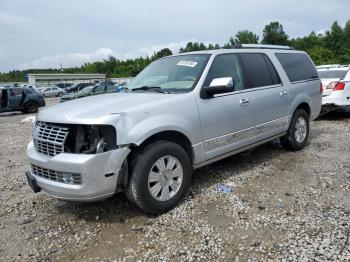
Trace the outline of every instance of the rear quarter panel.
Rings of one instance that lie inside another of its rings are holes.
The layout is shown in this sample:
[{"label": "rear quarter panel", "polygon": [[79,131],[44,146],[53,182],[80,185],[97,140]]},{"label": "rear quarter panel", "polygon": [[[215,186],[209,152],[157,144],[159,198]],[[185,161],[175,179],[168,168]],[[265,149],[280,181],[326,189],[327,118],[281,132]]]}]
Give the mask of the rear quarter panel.
[{"label": "rear quarter panel", "polygon": [[[319,115],[321,110],[322,102],[322,96],[320,92],[320,88],[321,80],[319,79],[307,80],[295,82],[291,83],[285,71],[277,58],[275,54],[278,53],[291,53],[291,51],[278,50],[269,50],[269,56],[276,68],[283,84],[287,88],[289,101],[289,108],[288,113],[290,117],[290,121],[294,112],[298,106],[302,103],[307,103],[310,108],[310,120],[316,119]],[[304,52],[300,51],[292,51],[294,53],[302,53],[307,55],[312,63],[314,64],[310,57]]]}]

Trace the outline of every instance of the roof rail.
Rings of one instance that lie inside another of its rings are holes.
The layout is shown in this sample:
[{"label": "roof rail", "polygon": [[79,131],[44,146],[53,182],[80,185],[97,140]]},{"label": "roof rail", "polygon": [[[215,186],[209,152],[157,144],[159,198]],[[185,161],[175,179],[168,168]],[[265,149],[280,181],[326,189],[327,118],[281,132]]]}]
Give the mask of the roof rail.
[{"label": "roof rail", "polygon": [[233,48],[252,48],[261,49],[272,49],[289,50],[293,50],[294,48],[287,46],[277,45],[273,45],[255,44],[235,44]]},{"label": "roof rail", "polygon": [[350,65],[346,65],[334,64],[329,64],[327,65],[322,65],[316,66],[316,69],[324,69],[339,68],[346,67],[350,67]]}]

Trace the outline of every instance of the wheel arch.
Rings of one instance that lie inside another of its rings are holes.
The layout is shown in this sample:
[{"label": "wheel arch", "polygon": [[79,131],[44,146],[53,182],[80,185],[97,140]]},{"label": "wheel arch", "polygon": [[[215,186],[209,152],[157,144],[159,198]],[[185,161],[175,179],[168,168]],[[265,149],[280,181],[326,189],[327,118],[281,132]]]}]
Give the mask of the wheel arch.
[{"label": "wheel arch", "polygon": [[160,131],[149,136],[140,143],[138,144],[130,144],[128,145],[130,152],[127,157],[125,162],[124,162],[121,174],[117,184],[117,188],[121,188],[122,190],[126,189],[130,179],[132,173],[130,168],[132,162],[135,158],[137,154],[141,152],[143,148],[152,143],[156,141],[160,141],[161,140],[173,142],[181,146],[185,150],[189,157],[191,164],[193,164],[194,158],[194,153],[190,139],[183,133],[176,130],[163,130],[165,131]]},{"label": "wheel arch", "polygon": [[194,153],[190,139],[184,134],[182,132],[175,130],[167,130],[163,131],[160,131],[151,135],[144,139],[141,143],[137,144],[131,144],[130,147],[131,151],[129,155],[131,159],[135,153],[136,153],[146,146],[156,141],[158,141],[162,140],[172,142],[177,144],[181,146],[185,150],[189,157],[191,161],[191,163],[193,163],[194,157]]},{"label": "wheel arch", "polygon": [[295,109],[294,112],[299,109],[301,109],[305,110],[309,117],[310,117],[311,113],[311,109],[310,105],[306,102],[304,102],[300,103]]}]

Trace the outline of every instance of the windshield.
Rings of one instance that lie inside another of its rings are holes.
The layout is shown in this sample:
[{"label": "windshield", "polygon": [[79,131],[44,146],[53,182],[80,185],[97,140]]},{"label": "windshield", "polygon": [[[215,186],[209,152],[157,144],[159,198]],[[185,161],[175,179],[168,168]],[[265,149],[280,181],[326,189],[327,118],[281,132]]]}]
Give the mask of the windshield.
[{"label": "windshield", "polygon": [[344,79],[348,71],[346,70],[328,70],[326,71],[318,71],[319,76],[321,79],[324,78],[331,78]]},{"label": "windshield", "polygon": [[79,83],[76,83],[67,87],[72,88],[73,88],[79,85]]},{"label": "windshield", "polygon": [[92,90],[94,86],[88,86],[78,92],[78,93],[82,93],[81,94],[92,92],[90,91]]},{"label": "windshield", "polygon": [[145,90],[148,88],[158,88],[167,92],[187,92],[192,90],[199,79],[210,56],[206,54],[197,54],[193,55],[182,55],[160,59],[152,63],[141,72],[135,78],[127,87],[128,91],[137,90]]}]

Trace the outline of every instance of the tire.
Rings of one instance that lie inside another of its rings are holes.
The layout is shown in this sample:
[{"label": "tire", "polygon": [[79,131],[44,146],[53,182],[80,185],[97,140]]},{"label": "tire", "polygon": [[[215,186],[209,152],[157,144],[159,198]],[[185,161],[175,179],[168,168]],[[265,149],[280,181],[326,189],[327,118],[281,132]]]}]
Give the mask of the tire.
[{"label": "tire", "polygon": [[58,97],[62,97],[63,93],[61,91],[59,94],[58,92]]},{"label": "tire", "polygon": [[[126,190],[126,195],[129,200],[143,211],[150,214],[161,214],[166,212],[178,205],[184,198],[187,194],[191,181],[191,176],[192,170],[190,158],[186,152],[182,147],[175,143],[167,141],[158,141],[144,147],[140,152],[136,153],[131,162],[131,175],[128,186]],[[163,172],[161,173],[159,168],[163,162]],[[181,168],[182,170],[182,180],[181,177]]]},{"label": "tire", "polygon": [[309,116],[307,112],[305,110],[301,109],[297,109],[294,113],[292,118],[291,123],[286,135],[280,138],[280,141],[283,147],[289,150],[296,151],[303,149],[307,144],[309,139]]},{"label": "tire", "polygon": [[37,113],[38,111],[38,107],[39,107],[37,103],[33,102],[27,102],[24,107],[24,112],[27,113]]}]

